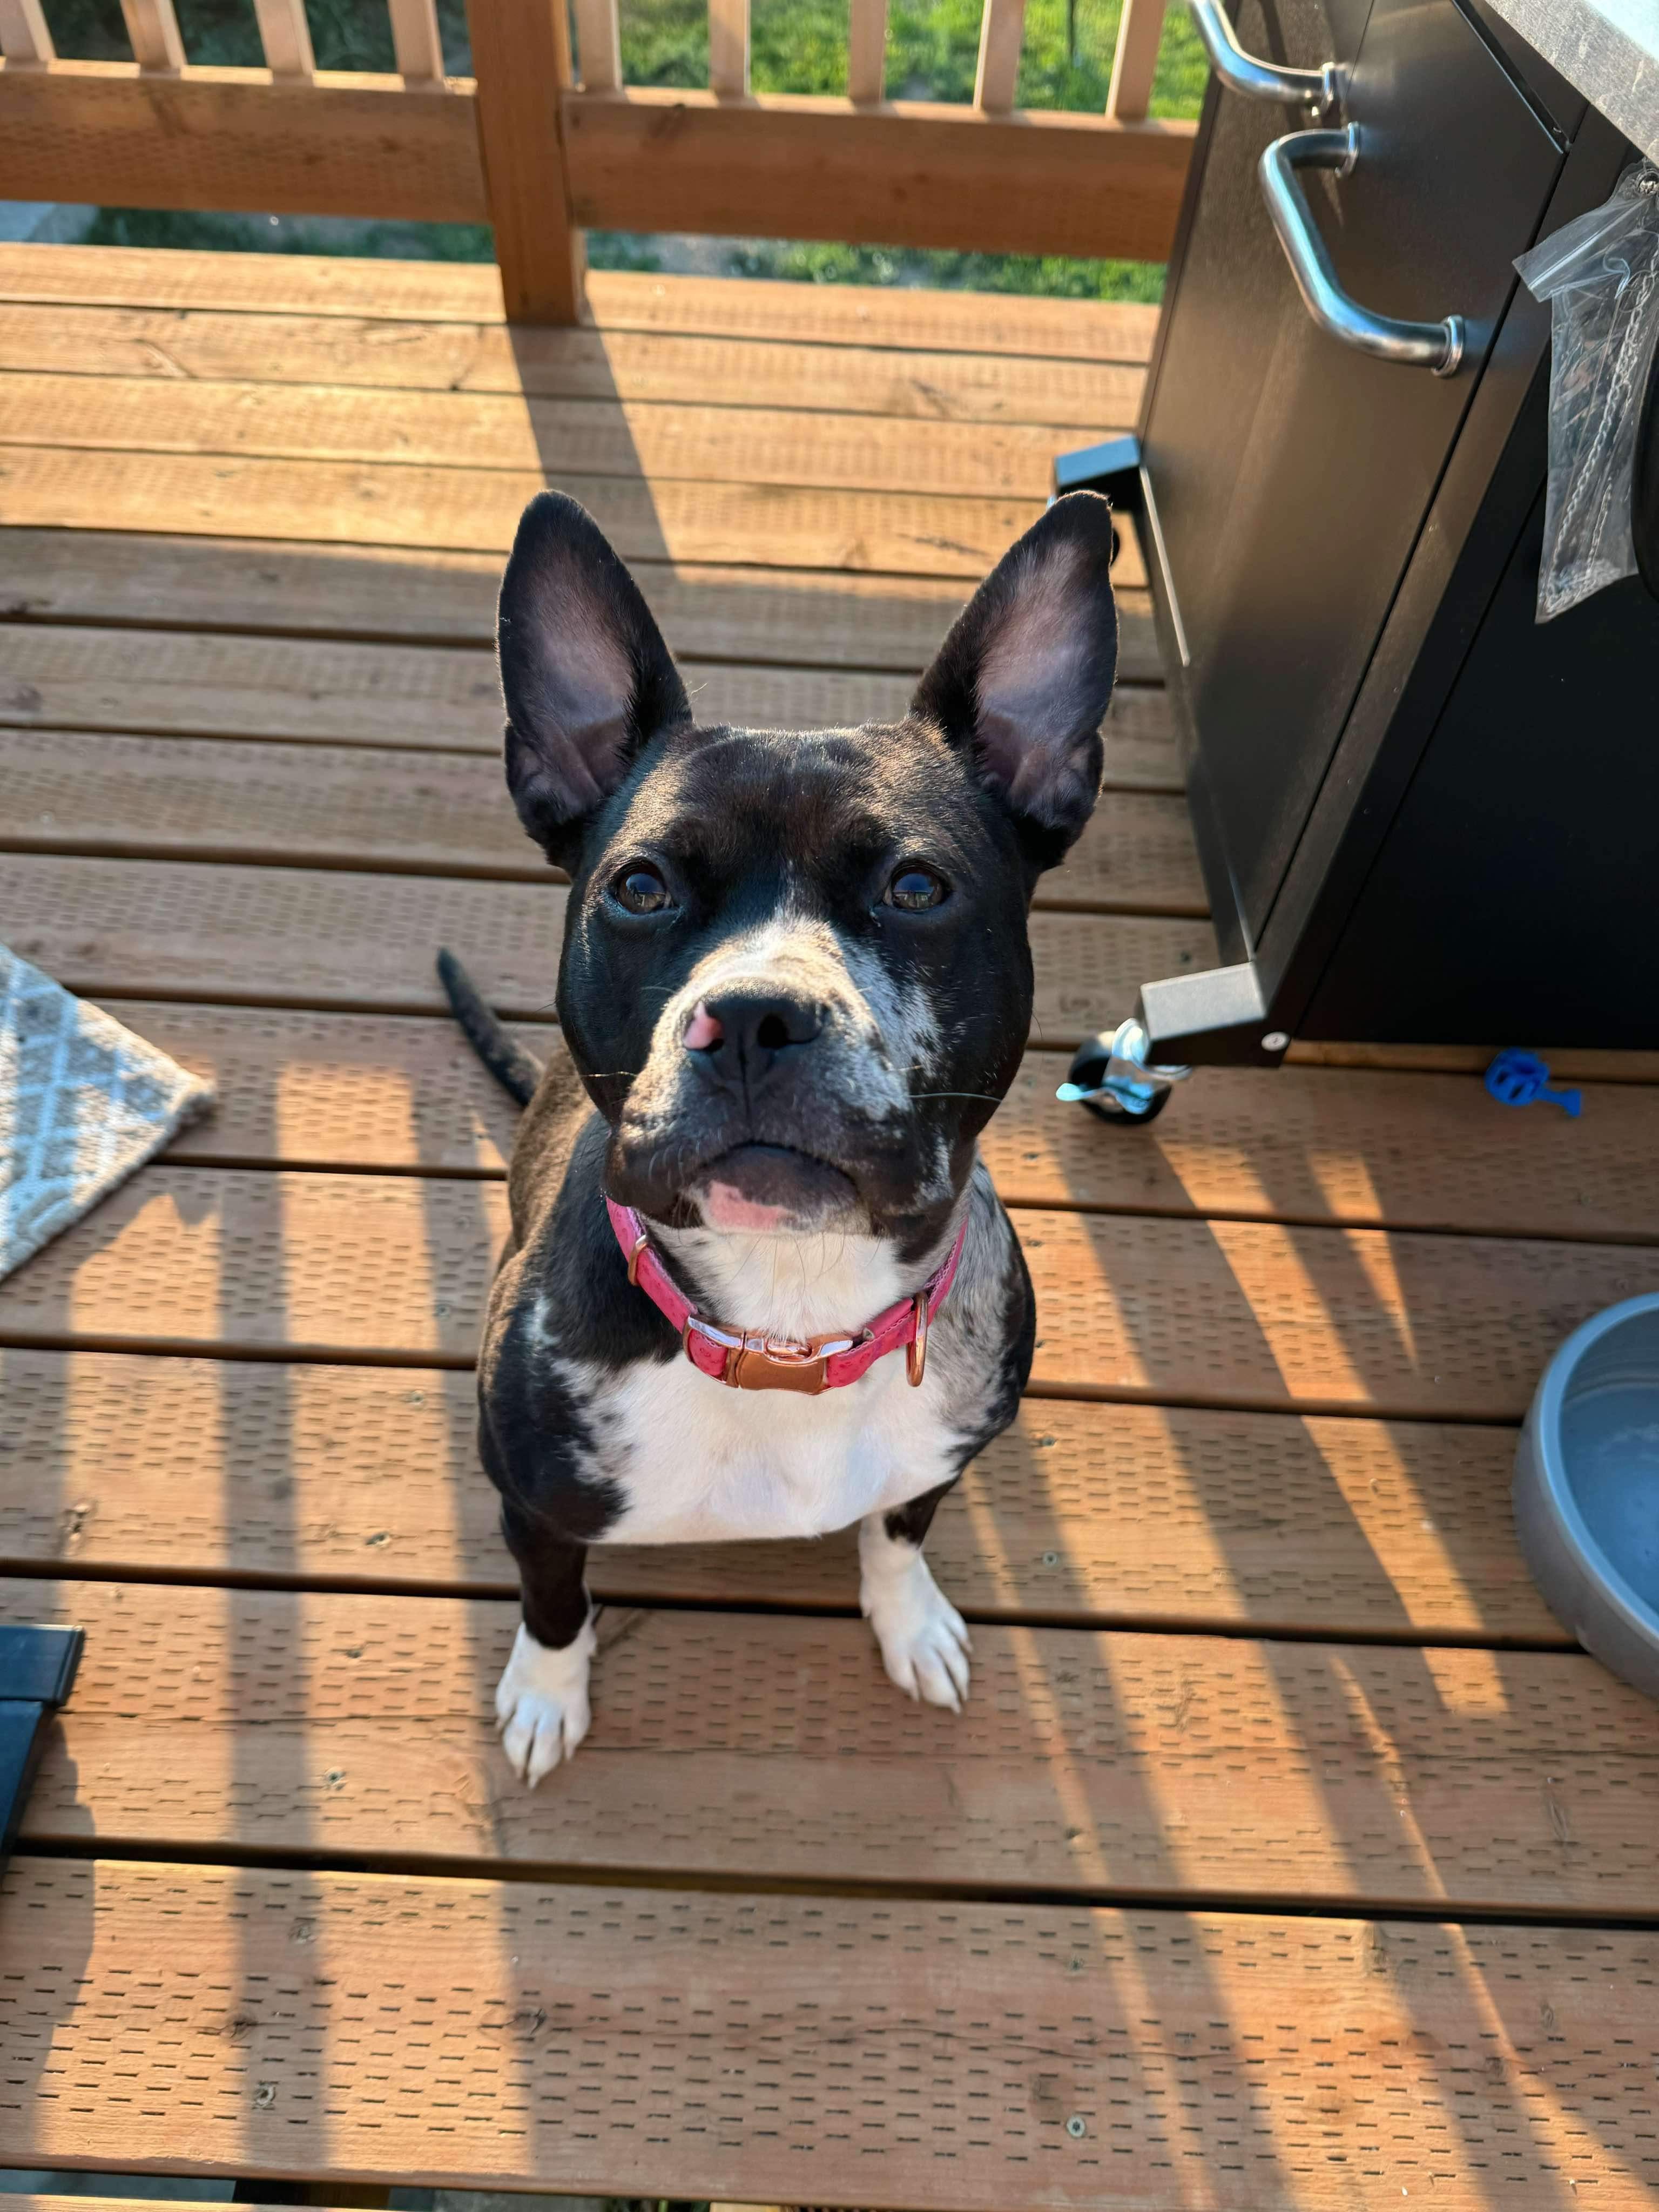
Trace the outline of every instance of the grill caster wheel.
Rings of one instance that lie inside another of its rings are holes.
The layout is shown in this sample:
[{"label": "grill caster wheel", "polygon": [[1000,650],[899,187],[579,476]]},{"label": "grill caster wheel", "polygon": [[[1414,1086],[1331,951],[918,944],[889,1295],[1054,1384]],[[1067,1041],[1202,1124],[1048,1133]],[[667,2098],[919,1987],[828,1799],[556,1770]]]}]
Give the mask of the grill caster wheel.
[{"label": "grill caster wheel", "polygon": [[[1167,1107],[1171,1093],[1168,1088],[1155,1090],[1146,1105],[1132,1111],[1110,1093],[1081,1098],[1078,1103],[1100,1121],[1115,1127],[1142,1127],[1158,1117]],[[1101,1085],[1108,1062],[1093,1048],[1085,1048],[1074,1060],[1069,1073],[1070,1081],[1082,1089],[1096,1090]]]},{"label": "grill caster wheel", "polygon": [[1055,1094],[1061,1102],[1079,1103],[1103,1121],[1118,1127],[1144,1126],[1157,1117],[1166,1107],[1173,1085],[1191,1074],[1190,1067],[1147,1063],[1147,1039],[1140,1023],[1131,1019],[1085,1042],[1073,1058],[1066,1081]]}]

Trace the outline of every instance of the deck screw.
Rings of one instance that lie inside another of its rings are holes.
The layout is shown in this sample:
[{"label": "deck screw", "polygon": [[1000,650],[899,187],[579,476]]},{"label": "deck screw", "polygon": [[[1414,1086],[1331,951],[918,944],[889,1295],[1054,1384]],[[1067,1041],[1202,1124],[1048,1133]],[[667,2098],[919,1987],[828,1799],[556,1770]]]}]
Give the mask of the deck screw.
[{"label": "deck screw", "polygon": [[1068,2136],[1074,2139],[1081,2139],[1086,2135],[1086,2124],[1082,2116],[1074,2114],[1066,2121],[1066,2130]]},{"label": "deck screw", "polygon": [[1057,1566],[1060,1563],[1060,1554],[1054,1551],[1048,1551],[1042,1553],[1042,1563],[1045,1567],[1050,1568]]},{"label": "deck screw", "polygon": [[1279,1030],[1273,1030],[1264,1035],[1261,1040],[1261,1049],[1267,1053],[1279,1053],[1286,1049],[1290,1042],[1288,1034]]}]

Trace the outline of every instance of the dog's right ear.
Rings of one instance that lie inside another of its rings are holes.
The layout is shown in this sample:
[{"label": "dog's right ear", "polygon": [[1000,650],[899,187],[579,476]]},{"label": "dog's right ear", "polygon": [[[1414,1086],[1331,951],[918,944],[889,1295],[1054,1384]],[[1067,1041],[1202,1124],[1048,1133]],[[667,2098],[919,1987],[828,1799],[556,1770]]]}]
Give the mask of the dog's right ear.
[{"label": "dog's right ear", "polygon": [[506,763],[508,787],[526,830],[556,860],[565,858],[586,818],[617,789],[641,747],[664,727],[691,719],[686,693],[665,642],[634,580],[592,520],[574,499],[545,491],[532,500],[520,520],[500,596],[497,633],[501,680],[507,710]]}]

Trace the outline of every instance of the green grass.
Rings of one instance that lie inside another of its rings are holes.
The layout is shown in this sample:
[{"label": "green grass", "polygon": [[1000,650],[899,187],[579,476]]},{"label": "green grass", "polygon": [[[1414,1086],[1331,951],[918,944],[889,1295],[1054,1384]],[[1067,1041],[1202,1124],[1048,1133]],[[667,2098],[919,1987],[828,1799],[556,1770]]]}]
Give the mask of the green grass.
[{"label": "green grass", "polygon": [[[388,11],[381,0],[305,0],[317,65],[323,70],[391,71],[394,65]],[[198,66],[262,66],[263,56],[252,0],[174,0],[188,60]],[[71,58],[131,59],[118,0],[44,0],[46,20],[60,54]],[[453,73],[465,74],[471,66],[464,0],[436,0],[447,64]]]},{"label": "green grass", "polygon": [[[1163,267],[1132,262],[768,241],[732,248],[726,260],[732,274],[812,282],[912,285],[1081,298],[1155,301],[1162,296]],[[246,251],[334,252],[465,260],[493,257],[488,226],[384,223],[345,227],[200,213],[100,209],[90,242]],[[1074,40],[1068,35],[1066,0],[1030,0],[1017,99],[1025,106],[1101,112],[1106,98],[1121,0],[1073,0]],[[965,102],[972,97],[981,0],[891,0],[885,85],[889,97]],[[833,94],[845,88],[848,0],[752,0],[752,76],[756,91]],[[623,75],[629,83],[694,87],[708,82],[707,0],[621,0]],[[317,61],[321,69],[390,70],[393,62],[385,0],[306,0]],[[197,64],[258,66],[262,58],[251,0],[176,0],[187,53]],[[1206,63],[1184,8],[1170,0],[1151,104],[1154,116],[1194,117],[1203,94]],[[73,58],[125,58],[130,53],[118,0],[44,0],[58,51]],[[594,232],[587,242],[595,267],[654,269],[660,260],[649,240]],[[464,0],[437,0],[447,64],[458,75],[471,66]]]},{"label": "green grass", "polygon": [[107,246],[300,254],[337,253],[381,258],[489,262],[495,253],[489,225],[380,222],[353,223],[337,231],[325,221],[212,213],[103,207],[98,210],[82,242]]},{"label": "green grass", "polygon": [[[1066,0],[1030,0],[1017,98],[1025,106],[1101,112],[1106,104],[1121,0],[1075,0],[1076,50],[1068,50]],[[967,102],[972,97],[981,11],[980,0],[893,0],[889,16],[886,88],[888,97]],[[846,88],[848,9],[844,0],[752,0],[750,73],[756,91],[834,94]],[[696,87],[708,82],[707,9],[703,0],[621,0],[623,77],[635,84]],[[1176,0],[1167,21],[1152,101],[1153,115],[1196,116],[1205,82],[1204,55],[1184,10]]]},{"label": "green grass", "polygon": [[830,283],[902,286],[1157,303],[1163,297],[1164,265],[1121,260],[983,254],[937,250],[897,249],[807,242],[771,242],[733,248],[727,260],[732,275]]}]

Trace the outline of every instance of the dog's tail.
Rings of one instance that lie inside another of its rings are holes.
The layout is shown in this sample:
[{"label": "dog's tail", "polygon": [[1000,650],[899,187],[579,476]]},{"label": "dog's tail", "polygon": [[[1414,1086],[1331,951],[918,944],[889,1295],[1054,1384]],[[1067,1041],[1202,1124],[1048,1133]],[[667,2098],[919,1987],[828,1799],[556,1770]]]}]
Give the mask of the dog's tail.
[{"label": "dog's tail", "polygon": [[544,1073],[540,1063],[511,1037],[459,960],[446,948],[437,954],[437,971],[453,1012],[467,1039],[487,1069],[521,1107],[528,1104]]}]

